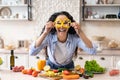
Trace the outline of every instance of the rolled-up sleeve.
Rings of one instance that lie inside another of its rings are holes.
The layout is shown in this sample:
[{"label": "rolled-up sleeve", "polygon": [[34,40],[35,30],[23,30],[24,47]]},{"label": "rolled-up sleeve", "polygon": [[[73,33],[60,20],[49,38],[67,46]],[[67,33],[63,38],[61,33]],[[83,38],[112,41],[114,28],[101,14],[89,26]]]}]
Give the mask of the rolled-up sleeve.
[{"label": "rolled-up sleeve", "polygon": [[35,47],[35,41],[30,45],[29,50],[29,54],[32,55],[38,55],[36,54],[40,51]]},{"label": "rolled-up sleeve", "polygon": [[35,41],[32,41],[34,42],[30,45],[29,50],[29,55],[37,55],[47,44],[47,38],[45,38],[42,43],[39,47],[35,47]]},{"label": "rolled-up sleeve", "polygon": [[84,43],[83,41],[79,39],[78,43],[78,47],[83,49],[83,50],[89,54],[96,54],[97,50],[97,45],[94,43],[92,43],[93,48],[92,46],[92,48],[88,48]]}]

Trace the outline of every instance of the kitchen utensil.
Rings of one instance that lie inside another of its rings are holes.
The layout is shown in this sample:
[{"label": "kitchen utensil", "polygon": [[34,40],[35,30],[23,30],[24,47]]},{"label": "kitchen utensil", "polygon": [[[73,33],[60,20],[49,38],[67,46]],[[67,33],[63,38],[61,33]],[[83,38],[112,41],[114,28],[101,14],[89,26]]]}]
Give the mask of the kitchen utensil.
[{"label": "kitchen utensil", "polygon": [[4,48],[4,42],[2,38],[0,36],[0,48]]},{"label": "kitchen utensil", "polygon": [[106,37],[104,36],[92,36],[93,40],[97,41],[101,41]]},{"label": "kitchen utensil", "polygon": [[103,4],[107,4],[108,0],[101,0],[100,2]]},{"label": "kitchen utensil", "polygon": [[112,4],[114,0],[107,0],[107,4]]},{"label": "kitchen utensil", "polygon": [[107,13],[106,18],[112,19],[113,18],[117,18],[117,15],[115,14],[108,14]]},{"label": "kitchen utensil", "polygon": [[89,4],[97,4],[98,2],[98,0],[91,0],[93,1],[89,0],[85,0],[86,3]]},{"label": "kitchen utensil", "polygon": [[11,16],[12,12],[10,8],[8,7],[2,7],[0,10],[0,15],[3,16]]},{"label": "kitchen utensil", "polygon": [[114,0],[113,3],[114,4],[120,4],[120,0]]},{"label": "kitchen utensil", "polygon": [[117,48],[118,47],[118,43],[114,40],[112,40],[108,43],[108,47],[111,48]]},{"label": "kitchen utensil", "polygon": [[118,17],[120,20],[120,12],[119,10]]}]

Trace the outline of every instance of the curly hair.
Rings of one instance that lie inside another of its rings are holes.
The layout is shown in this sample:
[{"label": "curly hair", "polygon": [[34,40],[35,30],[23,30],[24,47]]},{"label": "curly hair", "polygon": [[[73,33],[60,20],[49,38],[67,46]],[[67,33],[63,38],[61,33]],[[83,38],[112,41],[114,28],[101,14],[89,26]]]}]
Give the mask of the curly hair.
[{"label": "curly hair", "polygon": [[[61,15],[65,15],[67,18],[71,20],[71,22],[75,22],[75,21],[71,15],[67,12],[65,11],[60,11],[62,12],[57,12],[51,15],[49,19],[48,18],[48,23],[50,21],[54,22],[57,17],[57,16]],[[76,33],[73,27],[70,27],[68,31],[69,34],[76,34]],[[52,28],[50,32],[51,34],[55,34],[56,30],[55,28]],[[42,31],[42,34],[45,28],[45,25]]]},{"label": "curly hair", "polygon": [[[54,22],[57,17],[57,16],[61,15],[65,15],[67,18],[71,20],[71,22],[75,22],[75,21],[71,15],[67,12],[65,11],[60,11],[62,12],[57,12],[51,15],[49,19],[48,18],[48,23],[50,21]],[[76,34],[76,32],[74,28],[72,27],[70,27],[68,31],[69,34]],[[50,32],[51,34],[55,34],[56,30],[55,28],[52,28]],[[45,49],[46,57],[48,57],[47,52],[47,47],[43,48]],[[78,47],[76,47],[75,54],[73,55],[77,56],[77,51]],[[45,28],[45,25],[44,28],[42,30],[41,34],[42,34]]]}]

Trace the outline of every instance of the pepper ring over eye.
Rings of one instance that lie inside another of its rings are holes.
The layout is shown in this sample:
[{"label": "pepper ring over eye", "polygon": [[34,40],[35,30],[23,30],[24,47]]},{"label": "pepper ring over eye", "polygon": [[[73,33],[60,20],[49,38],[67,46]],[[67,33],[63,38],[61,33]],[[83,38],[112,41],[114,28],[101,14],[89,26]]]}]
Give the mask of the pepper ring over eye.
[{"label": "pepper ring over eye", "polygon": [[55,27],[58,28],[62,28],[60,27],[66,28],[70,28],[71,20],[67,19],[63,19],[65,20],[55,20]]}]

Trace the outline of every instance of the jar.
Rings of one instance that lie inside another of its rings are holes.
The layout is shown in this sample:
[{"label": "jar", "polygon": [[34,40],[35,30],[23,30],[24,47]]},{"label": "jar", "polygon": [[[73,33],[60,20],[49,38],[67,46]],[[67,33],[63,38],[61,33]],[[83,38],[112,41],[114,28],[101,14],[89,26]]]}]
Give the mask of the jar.
[{"label": "jar", "polygon": [[120,0],[114,0],[113,3],[114,4],[120,4]]},{"label": "jar", "polygon": [[41,71],[42,69],[43,71],[43,69],[46,64],[46,60],[38,60],[37,65],[37,69]]},{"label": "jar", "polygon": [[113,4],[113,1],[115,0],[107,0],[107,4]]},{"label": "jar", "polygon": [[0,36],[0,48],[4,48],[4,42],[2,38]]}]

